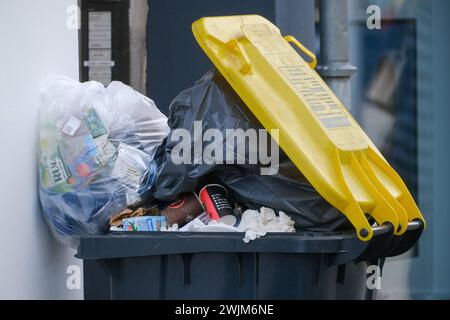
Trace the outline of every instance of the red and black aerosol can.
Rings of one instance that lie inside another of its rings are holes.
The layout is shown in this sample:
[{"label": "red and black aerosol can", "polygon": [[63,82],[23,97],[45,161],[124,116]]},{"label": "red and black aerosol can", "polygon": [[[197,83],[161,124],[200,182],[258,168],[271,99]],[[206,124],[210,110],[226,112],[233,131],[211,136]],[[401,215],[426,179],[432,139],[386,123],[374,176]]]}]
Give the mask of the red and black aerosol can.
[{"label": "red and black aerosol can", "polygon": [[233,226],[237,224],[238,218],[235,213],[235,211],[230,203],[227,189],[223,186],[218,184],[208,184],[201,189],[199,193],[199,197],[206,211],[212,220],[220,221],[225,224]]}]

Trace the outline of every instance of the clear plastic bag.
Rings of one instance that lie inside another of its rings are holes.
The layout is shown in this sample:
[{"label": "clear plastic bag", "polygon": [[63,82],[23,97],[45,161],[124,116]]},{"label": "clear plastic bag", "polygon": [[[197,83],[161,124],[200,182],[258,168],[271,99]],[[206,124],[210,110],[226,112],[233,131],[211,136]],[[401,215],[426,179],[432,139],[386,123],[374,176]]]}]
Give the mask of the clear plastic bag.
[{"label": "clear plastic bag", "polygon": [[156,150],[170,131],[166,117],[158,110],[153,101],[120,82],[112,82],[106,89],[102,84],[93,81],[82,83],[63,77],[51,77],[46,80],[42,95],[39,125],[39,151],[40,201],[45,216],[53,232],[60,241],[73,247],[77,245],[78,236],[107,232],[109,218],[123,209],[140,201],[142,195],[150,189],[155,179],[156,166],[153,160]]}]

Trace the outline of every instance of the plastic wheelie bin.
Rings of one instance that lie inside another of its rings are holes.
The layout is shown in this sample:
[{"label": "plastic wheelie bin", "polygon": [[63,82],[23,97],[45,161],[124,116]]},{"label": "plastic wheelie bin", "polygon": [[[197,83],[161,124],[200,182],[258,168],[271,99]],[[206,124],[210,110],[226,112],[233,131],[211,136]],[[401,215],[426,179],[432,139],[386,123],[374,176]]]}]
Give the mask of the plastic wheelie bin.
[{"label": "plastic wheelie bin", "polygon": [[[279,145],[316,190],[332,205],[341,211],[353,225],[353,230],[334,232],[299,232],[291,234],[271,234],[247,244],[242,241],[244,235],[239,233],[119,233],[81,238],[76,257],[84,260],[84,290],[86,299],[369,299],[373,294],[367,287],[367,266],[376,264],[382,267],[386,258],[399,255],[410,249],[417,241],[425,226],[425,221],[402,180],[389,165],[342,104],[314,71],[315,56],[291,37],[283,38],[278,29],[261,16],[247,16],[202,18],[193,24],[194,35],[202,48],[228,82],[266,129],[280,129]],[[288,42],[293,42],[313,60],[309,65],[294,50]]]},{"label": "plastic wheelie bin", "polygon": [[370,241],[364,242],[358,239],[354,231],[318,233],[269,234],[248,244],[243,243],[241,233],[180,233],[176,232],[142,233],[117,232],[107,235],[81,238],[76,257],[84,260],[84,299],[364,299],[371,298],[371,291],[367,289],[367,266],[376,264],[382,267],[385,258],[398,255],[408,250],[415,244],[423,229],[422,221],[410,222],[405,235],[395,236],[391,224],[373,228],[374,236]]}]

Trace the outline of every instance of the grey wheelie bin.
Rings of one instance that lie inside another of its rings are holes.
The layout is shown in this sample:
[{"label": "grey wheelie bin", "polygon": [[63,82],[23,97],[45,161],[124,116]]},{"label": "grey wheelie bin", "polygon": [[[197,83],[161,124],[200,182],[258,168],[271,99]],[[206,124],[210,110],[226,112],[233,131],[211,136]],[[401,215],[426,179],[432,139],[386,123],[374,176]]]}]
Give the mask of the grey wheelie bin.
[{"label": "grey wheelie bin", "polygon": [[288,234],[270,234],[247,244],[242,241],[243,233],[185,233],[175,232],[141,233],[118,232],[107,235],[81,238],[76,257],[84,260],[84,299],[372,299],[372,293],[367,287],[367,266],[377,264],[382,268],[384,259],[404,253],[416,243],[423,230],[422,221],[409,222],[408,231],[402,236],[393,236],[393,228],[389,225],[374,227],[374,237],[368,242],[361,242],[352,231],[322,233],[300,232]]}]

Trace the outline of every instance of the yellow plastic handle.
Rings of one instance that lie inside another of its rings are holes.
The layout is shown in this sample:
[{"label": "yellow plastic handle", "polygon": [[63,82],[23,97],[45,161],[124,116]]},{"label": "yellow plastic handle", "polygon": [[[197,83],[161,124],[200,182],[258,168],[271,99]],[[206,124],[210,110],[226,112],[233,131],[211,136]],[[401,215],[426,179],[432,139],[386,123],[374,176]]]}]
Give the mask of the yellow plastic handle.
[{"label": "yellow plastic handle", "polygon": [[211,35],[207,35],[207,39],[226,52],[228,52],[237,57],[241,59],[241,66],[239,70],[242,74],[246,75],[248,74],[252,74],[252,67],[248,57],[244,50],[243,51],[240,44],[235,38],[225,43],[215,37]]},{"label": "yellow plastic handle", "polygon": [[309,64],[309,66],[313,69],[316,67],[317,63],[317,59],[314,53],[312,52],[304,46],[294,37],[290,35],[288,35],[283,38],[286,40],[286,41],[294,44],[307,56],[312,60]]},{"label": "yellow plastic handle", "polygon": [[249,59],[247,55],[243,49],[242,51],[241,45],[238,40],[234,39],[233,39],[226,43],[235,50],[237,51],[243,62],[243,64],[240,70],[239,71],[244,74],[251,74],[252,72],[252,67]]}]

